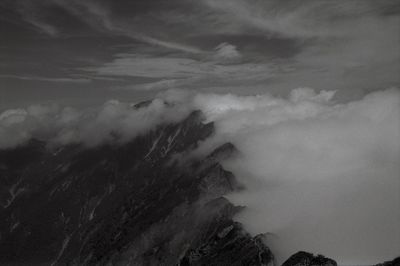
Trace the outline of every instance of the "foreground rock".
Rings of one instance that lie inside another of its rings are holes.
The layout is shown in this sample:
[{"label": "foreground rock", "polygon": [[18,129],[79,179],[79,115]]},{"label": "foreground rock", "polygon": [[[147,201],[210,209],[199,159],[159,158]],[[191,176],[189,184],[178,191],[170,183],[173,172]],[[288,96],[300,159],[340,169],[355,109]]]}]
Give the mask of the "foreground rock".
[{"label": "foreground rock", "polygon": [[337,266],[337,263],[333,260],[329,258],[327,258],[321,255],[314,256],[313,254],[307,252],[301,251],[300,251],[293,255],[282,264],[282,266]]},{"label": "foreground rock", "polygon": [[400,257],[395,258],[394,260],[390,261],[386,261],[386,262],[375,265],[376,266],[400,266]]},{"label": "foreground rock", "polygon": [[[241,265],[272,265],[273,257],[269,249],[264,245],[260,236],[253,238],[243,230],[240,224],[233,222],[232,217],[239,209],[226,200],[223,195],[239,187],[231,173],[223,169],[219,160],[236,151],[231,144],[223,145],[208,156],[188,160],[185,155],[195,148],[199,142],[211,136],[215,132],[213,123],[203,124],[201,112],[195,112],[179,123],[163,125],[124,144],[106,144],[91,149],[80,145],[70,145],[50,151],[43,142],[33,140],[25,145],[14,149],[0,151],[0,265]],[[178,163],[173,158],[186,158]]]}]

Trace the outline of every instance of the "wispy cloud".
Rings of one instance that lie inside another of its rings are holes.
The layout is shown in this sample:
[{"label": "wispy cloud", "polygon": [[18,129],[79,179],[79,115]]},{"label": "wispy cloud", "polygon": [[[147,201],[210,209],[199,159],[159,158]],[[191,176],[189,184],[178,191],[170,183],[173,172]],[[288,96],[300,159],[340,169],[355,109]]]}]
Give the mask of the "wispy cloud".
[{"label": "wispy cloud", "polygon": [[[332,84],[332,88],[344,88],[355,87],[372,89],[373,87],[386,86],[392,86],[400,84],[400,77],[394,73],[400,70],[400,52],[398,48],[400,44],[400,13],[395,11],[390,13],[389,10],[394,10],[395,1],[380,2],[376,1],[259,1],[233,0],[203,0],[202,3],[220,14],[219,20],[223,23],[244,24],[259,31],[266,36],[291,38],[300,41],[302,47],[290,62],[290,66],[294,71],[277,76],[273,84],[277,86],[294,86],[298,85],[320,87],[328,83]],[[288,62],[282,62],[282,68]]]},{"label": "wispy cloud", "polygon": [[[395,0],[381,1],[360,0],[350,1],[285,1],[239,0],[163,1],[137,3],[133,2],[60,0],[32,1],[15,0],[24,20],[35,29],[57,38],[52,39],[62,50],[60,56],[77,52],[74,45],[83,44],[78,56],[72,56],[67,59],[76,73],[82,76],[89,74],[98,79],[117,78],[114,88],[136,88],[141,90],[164,89],[174,86],[209,90],[216,89],[246,93],[262,92],[266,90],[286,95],[292,88],[300,86],[321,87],[339,90],[338,97],[356,90],[362,92],[357,95],[362,96],[364,90],[373,90],[377,88],[400,85],[400,65],[399,36],[400,14]],[[84,57],[85,50],[92,48],[98,58],[89,62],[78,59]],[[65,57],[58,61],[59,69],[64,68]],[[21,69],[25,69],[19,58],[15,61]],[[92,43],[95,37],[104,41]],[[61,44],[60,38],[67,43],[72,46]]]},{"label": "wispy cloud", "polygon": [[63,82],[82,83],[86,83],[91,82],[91,79],[85,78],[71,78],[67,77],[61,78],[45,77],[35,76],[30,76],[10,75],[1,75],[0,73],[0,80],[1,78],[6,79],[16,79],[23,80],[36,81],[55,82]]},{"label": "wispy cloud", "polygon": [[115,59],[98,67],[86,68],[86,70],[99,76],[124,76],[141,77],[158,79],[160,80],[146,84],[131,86],[134,88],[142,90],[157,89],[174,86],[181,87],[201,83],[205,86],[210,86],[213,82],[217,83],[223,81],[230,83],[250,81],[254,82],[268,79],[275,75],[277,69],[274,62],[262,63],[242,62],[240,53],[235,46],[225,43],[217,46],[215,50],[204,56],[196,58],[180,57],[173,55],[168,56],[162,55],[162,56],[147,54],[123,54],[117,55]]},{"label": "wispy cloud", "polygon": [[32,26],[37,30],[50,36],[54,37],[58,35],[59,33],[58,29],[44,18],[42,10],[48,1],[44,1],[39,4],[29,1],[17,1],[9,5],[15,5],[16,10],[24,21]]},{"label": "wispy cloud", "polygon": [[286,2],[271,0],[265,1],[231,0],[201,0],[202,3],[222,14],[220,20],[228,20],[234,23],[244,23],[273,34],[277,34],[289,37],[301,38],[338,36],[351,35],[357,32],[353,27],[343,27],[346,25],[351,26],[352,23],[368,18],[372,19],[377,18],[381,18],[381,12],[385,7],[389,9],[393,6],[393,1],[387,1],[386,4],[368,0],[364,1],[315,1],[311,0],[302,2],[296,1],[286,1]]},{"label": "wispy cloud", "polygon": [[[219,31],[226,29],[228,33],[234,28],[237,36],[243,35],[246,30],[243,26],[253,30],[257,35],[272,38],[288,38],[298,42],[298,51],[290,57],[283,59],[279,58],[265,59],[263,50],[252,51],[256,56],[250,57],[234,43],[222,42],[207,51],[162,41],[138,34],[120,21],[113,21],[107,12],[97,12],[110,30],[163,47],[172,48],[190,55],[155,54],[137,51],[135,55],[117,55],[114,60],[93,70],[99,75],[120,75],[159,78],[159,81],[133,87],[144,89],[176,86],[181,87],[201,84],[205,87],[226,86],[226,89],[243,88],[243,81],[248,81],[248,87],[264,85],[264,91],[267,83],[286,91],[298,86],[324,87],[327,82],[330,89],[355,87],[369,89],[381,86],[394,86],[400,83],[399,77],[395,73],[400,67],[400,53],[398,49],[400,38],[398,33],[400,18],[400,14],[384,15],[383,11],[391,5],[377,4],[372,1],[341,2],[309,1],[302,3],[291,1],[283,3],[279,1],[249,1],[241,0],[223,1],[202,0],[204,7],[210,9],[210,16],[215,20],[211,24],[217,26]],[[210,29],[208,33],[215,33],[215,29]],[[174,19],[174,24],[182,19]],[[371,74],[375,76],[373,80],[369,78]],[[343,95],[342,90],[338,95]],[[169,20],[167,15],[164,19]]]},{"label": "wispy cloud", "polygon": [[40,20],[41,19],[36,18],[32,16],[28,16],[24,15],[26,21],[34,26],[39,30],[46,34],[51,36],[54,37],[58,35],[58,30],[53,26],[52,25]]},{"label": "wispy cloud", "polygon": [[75,1],[55,0],[57,4],[73,13],[82,20],[94,27],[109,31],[112,34],[118,34],[126,36],[136,40],[144,42],[153,45],[189,53],[202,53],[202,50],[188,45],[181,44],[176,42],[163,40],[149,36],[134,29],[133,25],[128,22],[125,22],[123,17],[119,18],[109,10],[98,3],[93,1]]}]

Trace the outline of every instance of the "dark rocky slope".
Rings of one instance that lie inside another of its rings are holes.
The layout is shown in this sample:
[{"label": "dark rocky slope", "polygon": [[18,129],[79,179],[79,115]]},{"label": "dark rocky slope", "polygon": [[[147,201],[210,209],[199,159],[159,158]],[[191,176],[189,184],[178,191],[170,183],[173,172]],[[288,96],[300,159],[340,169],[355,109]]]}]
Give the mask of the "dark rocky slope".
[{"label": "dark rocky slope", "polygon": [[283,266],[337,266],[337,263],[333,260],[329,258],[327,258],[321,255],[314,256],[313,254],[307,252],[301,251],[299,251],[287,259],[282,265]]},{"label": "dark rocky slope", "polygon": [[240,224],[233,222],[232,217],[239,209],[222,197],[226,193],[238,188],[233,175],[222,168],[218,161],[236,151],[232,144],[225,144],[206,157],[189,160],[184,165],[176,163],[173,159],[194,149],[198,143],[214,133],[214,124],[203,124],[201,112],[194,112],[181,123],[163,125],[125,144],[106,144],[93,148],[87,148],[81,145],[70,145],[50,151],[43,142],[33,140],[23,146],[14,149],[0,151],[0,264],[49,265],[263,265],[272,265],[273,257],[270,251],[263,243],[260,236],[252,237],[243,230]]},{"label": "dark rocky slope", "polygon": [[374,266],[400,266],[400,256],[396,258],[391,261],[387,261],[376,265]]},{"label": "dark rocky slope", "polygon": [[[332,259],[328,258],[321,255],[317,255],[315,256],[312,254],[307,252],[301,251],[299,251],[287,259],[282,265],[283,266],[335,266],[338,264]],[[386,262],[375,265],[376,266],[400,266],[400,257],[398,257],[391,261],[386,261]]]}]

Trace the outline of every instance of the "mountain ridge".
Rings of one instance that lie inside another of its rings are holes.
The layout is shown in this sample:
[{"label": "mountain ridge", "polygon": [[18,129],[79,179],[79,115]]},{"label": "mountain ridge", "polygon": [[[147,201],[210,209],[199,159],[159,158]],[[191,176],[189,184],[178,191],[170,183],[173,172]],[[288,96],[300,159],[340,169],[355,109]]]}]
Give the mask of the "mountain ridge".
[{"label": "mountain ridge", "polygon": [[[221,161],[241,154],[231,142],[224,143],[205,155],[187,156],[198,147],[199,143],[216,134],[214,122],[205,123],[204,114],[200,111],[193,111],[184,120],[174,123],[165,123],[126,142],[110,141],[94,147],[88,147],[83,144],[53,146],[43,141],[32,139],[23,145],[0,151],[0,263],[8,265],[34,264],[49,265],[235,265],[276,265],[273,254],[267,246],[263,235],[252,236],[233,218],[244,206],[235,206],[223,196],[243,188],[232,173],[223,168]],[[304,252],[297,252],[284,262],[283,266],[336,265],[334,260]],[[378,265],[397,265],[397,259]],[[150,103],[146,103],[134,108],[141,108]],[[178,161],[184,157],[183,163]]]},{"label": "mountain ridge", "polygon": [[240,208],[234,206],[222,196],[238,187],[233,174],[223,169],[218,160],[234,152],[233,144],[225,144],[203,158],[194,160],[183,168],[172,160],[173,155],[194,150],[199,142],[211,136],[215,129],[213,123],[204,123],[204,115],[199,111],[194,111],[185,119],[180,122],[161,125],[146,134],[138,136],[124,144],[105,143],[96,147],[87,147],[75,144],[49,149],[44,142],[32,140],[23,146],[0,152],[2,182],[7,189],[2,189],[0,198],[4,208],[0,213],[2,233],[0,241],[0,262],[13,264],[26,262],[53,265],[68,263],[72,265],[112,264],[153,265],[201,265],[205,261],[210,261],[210,254],[222,253],[226,255],[211,259],[216,263],[229,263],[233,258],[231,249],[242,255],[239,261],[260,265],[272,263],[273,257],[269,249],[258,240],[245,232],[241,225],[232,220],[233,216]]}]

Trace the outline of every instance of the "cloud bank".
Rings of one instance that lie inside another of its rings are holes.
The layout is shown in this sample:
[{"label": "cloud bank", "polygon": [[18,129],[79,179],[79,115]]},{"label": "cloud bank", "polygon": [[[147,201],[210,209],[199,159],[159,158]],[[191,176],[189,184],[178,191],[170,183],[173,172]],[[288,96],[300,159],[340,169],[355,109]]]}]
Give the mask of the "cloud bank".
[{"label": "cloud bank", "polygon": [[300,88],[292,91],[288,98],[278,98],[270,95],[242,96],[231,94],[199,94],[191,91],[171,90],[160,94],[147,106],[137,109],[132,104],[110,101],[98,108],[83,110],[53,106],[31,106],[27,108],[7,110],[0,114],[0,148],[9,148],[23,143],[30,138],[37,137],[59,144],[82,142],[89,146],[115,140],[122,142],[147,131],[160,124],[183,119],[191,110],[201,109],[209,121],[215,121],[216,133],[214,137],[204,142],[197,152],[204,153],[227,141],[233,142],[241,152],[240,156],[224,162],[224,166],[235,173],[238,179],[246,186],[246,190],[227,196],[234,203],[248,207],[236,217],[252,234],[267,233],[267,242],[280,262],[298,250],[304,250],[332,257],[340,264],[366,265],[381,262],[397,256],[400,245],[400,157],[400,91],[396,88],[370,93],[361,99],[345,103],[337,103],[334,99],[335,91],[321,91],[317,93],[311,88]]},{"label": "cloud bank", "polygon": [[398,256],[400,244],[400,167],[398,163],[400,159],[400,90],[390,89],[369,94],[359,100],[339,104],[334,101],[334,91],[322,91],[318,93],[308,88],[301,88],[292,91],[287,99],[277,98],[268,95],[250,96],[203,94],[184,96],[177,91],[170,91],[163,96],[172,100],[181,99],[204,111],[209,120],[216,122],[217,136],[201,145],[199,152],[203,153],[226,141],[234,142],[242,155],[224,163],[225,167],[234,172],[237,178],[246,185],[246,190],[227,196],[233,203],[248,207],[236,217],[252,234],[267,233],[267,241],[280,263],[292,254],[300,250],[305,250],[330,256],[343,265],[372,265]]},{"label": "cloud bank", "polygon": [[23,144],[28,140],[34,138],[46,141],[52,145],[64,145],[74,143],[81,143],[87,146],[91,147],[109,142],[125,143],[136,136],[144,133],[163,123],[176,122],[187,116],[190,110],[187,106],[182,105],[176,106],[170,106],[161,99],[155,99],[148,105],[137,109],[134,104],[124,103],[115,100],[111,100],[96,108],[80,110],[68,107],[62,108],[56,105],[36,105],[30,106],[24,109],[13,109],[7,110],[0,114],[0,149],[11,148]]},{"label": "cloud bank", "polygon": [[333,92],[322,91],[319,95],[309,89],[298,89],[293,91],[287,100],[265,96],[253,97],[239,97],[232,95],[210,97],[198,96],[197,101],[203,105],[211,118],[217,122],[221,139],[232,141],[242,153],[241,157],[225,163],[225,167],[232,171],[246,186],[247,190],[228,196],[234,204],[248,206],[237,218],[252,233],[269,233],[266,240],[280,263],[289,256],[299,250],[305,250],[330,256],[343,265],[370,265],[399,256],[400,240],[400,168],[398,163],[400,159],[400,92],[395,89],[372,93],[360,100],[336,105],[332,100]]}]

